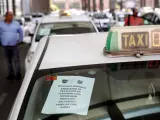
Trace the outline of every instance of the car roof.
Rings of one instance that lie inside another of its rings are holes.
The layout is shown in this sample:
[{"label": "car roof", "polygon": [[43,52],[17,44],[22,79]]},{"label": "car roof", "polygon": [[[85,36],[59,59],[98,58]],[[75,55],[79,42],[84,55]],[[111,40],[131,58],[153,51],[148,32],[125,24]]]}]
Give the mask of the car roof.
[{"label": "car roof", "polygon": [[[75,66],[94,65],[98,64],[117,63],[124,62],[143,61],[158,60],[160,59],[160,55],[148,56],[144,56],[140,58],[130,57],[125,57],[111,58],[103,55],[103,50],[105,46],[107,35],[109,33],[96,33],[94,34],[83,34],[79,35],[63,36],[50,36],[49,43],[43,58],[39,69],[47,69],[56,68],[71,67]],[[45,40],[47,39],[42,39],[39,44],[43,44],[41,45],[43,46]]]},{"label": "car roof", "polygon": [[61,17],[57,16],[53,16],[49,15],[51,16],[47,15],[49,16],[44,16],[41,22],[42,23],[46,23],[61,22],[73,22],[86,21],[90,21],[92,20],[88,17],[84,15],[80,15],[66,16]]}]

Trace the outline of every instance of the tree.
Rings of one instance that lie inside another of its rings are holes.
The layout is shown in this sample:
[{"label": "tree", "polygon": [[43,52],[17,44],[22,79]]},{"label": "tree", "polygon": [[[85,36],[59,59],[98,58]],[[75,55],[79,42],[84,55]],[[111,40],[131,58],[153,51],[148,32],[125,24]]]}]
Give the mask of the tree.
[{"label": "tree", "polygon": [[93,11],[96,11],[96,0],[93,0]]},{"label": "tree", "polygon": [[88,4],[87,5],[88,11],[91,11],[90,4],[90,0],[87,1]]},{"label": "tree", "polygon": [[85,10],[87,9],[87,0],[81,0],[82,2],[82,9]]},{"label": "tree", "polygon": [[100,10],[103,11],[103,0],[100,0]]},{"label": "tree", "polygon": [[13,15],[16,15],[16,11],[15,0],[12,0],[12,5],[13,11]]}]

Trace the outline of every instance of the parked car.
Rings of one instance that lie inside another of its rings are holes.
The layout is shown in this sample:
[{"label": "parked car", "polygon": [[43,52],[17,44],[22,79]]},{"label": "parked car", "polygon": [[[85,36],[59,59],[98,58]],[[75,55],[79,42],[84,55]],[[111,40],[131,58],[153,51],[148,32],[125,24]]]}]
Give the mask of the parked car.
[{"label": "parked car", "polygon": [[[71,34],[69,35],[75,34],[92,33],[97,33],[99,32],[92,20],[88,18],[89,17],[82,15],[78,16],[56,16],[58,17],[48,16],[44,17],[42,21],[38,24],[36,29],[32,40],[30,49],[29,50],[26,58],[25,61],[26,71],[28,67],[28,66],[31,61],[37,47],[39,42],[44,36],[51,35],[66,35]],[[27,37],[23,39],[28,39],[28,41],[31,41],[31,38],[29,37]]]},{"label": "parked car", "polygon": [[99,30],[100,31],[108,31],[111,26],[111,21],[109,17],[104,13],[97,13],[93,15],[93,20],[95,24]]},{"label": "parked car", "polygon": [[25,19],[23,17],[19,16],[18,17],[14,17],[14,20],[18,22],[20,24],[23,31],[23,35],[26,36],[30,35],[29,34],[29,31],[27,27],[26,25],[25,27]]}]

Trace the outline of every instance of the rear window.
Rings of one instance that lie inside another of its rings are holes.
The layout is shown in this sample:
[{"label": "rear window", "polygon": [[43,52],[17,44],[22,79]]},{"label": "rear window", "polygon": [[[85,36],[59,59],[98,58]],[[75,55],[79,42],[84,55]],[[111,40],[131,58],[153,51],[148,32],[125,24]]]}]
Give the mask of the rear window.
[{"label": "rear window", "polygon": [[90,22],[65,22],[63,23],[56,23],[42,24],[39,28],[36,38],[36,41],[39,41],[43,36],[50,35],[59,35],[74,34],[90,33],[92,33],[96,32],[96,30],[92,23]]}]

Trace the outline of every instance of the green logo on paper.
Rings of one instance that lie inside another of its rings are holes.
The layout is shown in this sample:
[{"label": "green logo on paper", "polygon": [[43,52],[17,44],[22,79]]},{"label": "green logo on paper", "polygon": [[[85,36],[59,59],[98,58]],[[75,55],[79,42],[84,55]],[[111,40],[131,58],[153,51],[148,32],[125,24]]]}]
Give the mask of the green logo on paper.
[{"label": "green logo on paper", "polygon": [[63,78],[62,83],[67,83],[69,81],[65,79],[64,80]]},{"label": "green logo on paper", "polygon": [[80,80],[77,81],[78,84],[82,84],[84,82]]}]

